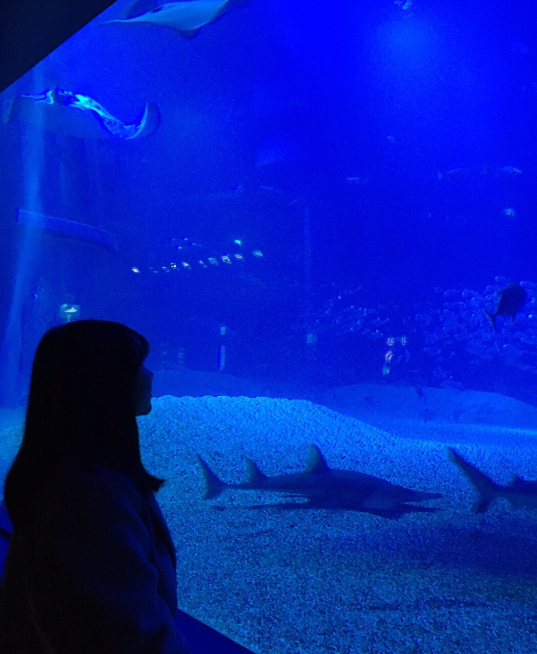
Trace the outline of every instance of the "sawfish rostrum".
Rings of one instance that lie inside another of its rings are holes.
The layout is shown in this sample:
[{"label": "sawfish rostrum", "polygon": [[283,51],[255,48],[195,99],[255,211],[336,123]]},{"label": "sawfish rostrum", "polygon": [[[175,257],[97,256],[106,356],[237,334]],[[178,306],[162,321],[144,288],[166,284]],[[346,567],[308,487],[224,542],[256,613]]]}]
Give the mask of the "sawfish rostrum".
[{"label": "sawfish rostrum", "polygon": [[133,15],[140,3],[136,2],[129,10],[126,18],[105,21],[100,25],[121,24],[147,24],[164,27],[174,30],[178,35],[184,38],[192,38],[197,35],[202,27],[215,21],[235,5],[244,3],[249,0],[188,0],[184,2],[171,2],[160,5],[140,15]]},{"label": "sawfish rostrum", "polygon": [[251,459],[245,458],[248,475],[248,481],[242,483],[226,484],[219,479],[199,455],[197,457],[205,478],[206,488],[204,499],[215,499],[225,489],[267,491],[310,501],[304,505],[296,503],[296,508],[321,508],[360,511],[389,516],[394,512],[405,512],[404,502],[417,502],[441,497],[441,494],[418,491],[400,486],[374,476],[355,471],[330,468],[316,445],[310,445],[309,458],[305,471],[269,477],[264,474]]}]

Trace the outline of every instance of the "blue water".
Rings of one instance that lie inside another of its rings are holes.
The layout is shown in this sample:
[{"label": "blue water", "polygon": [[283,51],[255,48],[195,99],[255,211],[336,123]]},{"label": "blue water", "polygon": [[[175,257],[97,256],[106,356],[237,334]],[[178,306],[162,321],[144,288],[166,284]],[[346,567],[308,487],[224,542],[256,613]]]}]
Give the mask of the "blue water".
[{"label": "blue water", "polygon": [[[8,416],[24,407],[33,355],[42,332],[64,320],[95,317],[122,321],[148,336],[158,396],[236,395],[318,399],[335,388],[362,384],[414,389],[419,407],[405,416],[422,424],[439,419],[424,399],[432,386],[452,394],[487,391],[537,406],[537,275],[535,264],[537,193],[537,51],[534,38],[534,10],[530,4],[442,2],[437,0],[309,2],[298,0],[254,0],[238,5],[189,40],[162,26],[99,24],[123,16],[129,4],[120,0],[0,95],[4,120],[0,127],[0,260],[1,406]],[[511,283],[523,284],[529,299],[513,318],[499,316],[495,333],[483,311],[494,312],[501,290]],[[147,103],[157,110],[161,121],[136,138],[122,139],[116,125],[139,125]],[[37,96],[57,88],[84,99],[78,109],[57,93],[53,105],[37,101]],[[384,403],[366,394],[357,402],[362,416]],[[442,419],[462,424],[469,399],[462,409],[443,410]],[[90,107],[106,109],[108,123]],[[377,412],[371,424],[384,425]],[[28,211],[38,216],[28,225]]]}]

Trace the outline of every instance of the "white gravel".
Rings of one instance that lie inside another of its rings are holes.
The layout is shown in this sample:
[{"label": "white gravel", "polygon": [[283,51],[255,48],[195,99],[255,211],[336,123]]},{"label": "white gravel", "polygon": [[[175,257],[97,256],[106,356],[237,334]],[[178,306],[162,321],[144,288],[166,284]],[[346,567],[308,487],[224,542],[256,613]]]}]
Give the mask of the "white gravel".
[{"label": "white gravel", "polygon": [[[513,511],[500,500],[484,515],[472,515],[473,492],[458,470],[446,459],[446,443],[458,443],[450,435],[451,425],[421,424],[406,428],[412,438],[391,434],[307,401],[263,398],[219,397],[183,398],[163,397],[154,401],[154,413],[140,420],[144,459],[149,470],[171,479],[159,494],[159,501],[170,524],[178,552],[179,607],[260,654],[266,652],[287,654],[364,653],[534,653],[537,622],[535,591],[537,532],[537,513]],[[351,511],[252,509],[248,507],[281,499],[247,491],[227,491],[215,502],[203,502],[204,481],[193,454],[199,452],[222,479],[231,483],[245,480],[242,456],[250,456],[269,475],[300,470],[306,463],[308,443],[317,444],[332,467],[360,470],[413,488],[443,493],[442,499],[428,502],[443,509],[435,514],[408,514],[395,521]],[[508,482],[513,471],[537,480],[537,449],[513,444],[502,446],[486,444],[459,445],[458,450],[500,482]],[[457,425],[457,433],[476,428]],[[434,441],[428,441],[428,430],[434,430]]]},{"label": "white gravel", "polygon": [[[153,413],[139,420],[143,456],[147,469],[169,480],[157,497],[172,531],[177,550],[179,607],[259,654],[359,654],[409,653],[535,654],[537,633],[537,606],[535,584],[537,573],[537,512],[515,511],[500,500],[484,515],[475,516],[470,510],[475,497],[465,478],[446,458],[446,443],[455,444],[460,452],[499,482],[507,483],[514,472],[537,480],[537,448],[532,447],[531,434],[501,428],[501,442],[490,424],[480,433],[479,426],[387,419],[388,432],[307,401],[240,397],[162,397],[153,401]],[[303,469],[311,442],[317,444],[331,467],[360,470],[415,489],[442,493],[443,498],[426,503],[442,509],[434,514],[414,513],[393,521],[352,511],[254,509],[250,506],[282,501],[278,497],[250,491],[225,491],[216,501],[203,501],[204,481],[193,453],[198,452],[225,482],[245,481],[243,456],[250,456],[268,476]],[[0,435],[3,461],[16,450],[17,431],[11,428]]]}]

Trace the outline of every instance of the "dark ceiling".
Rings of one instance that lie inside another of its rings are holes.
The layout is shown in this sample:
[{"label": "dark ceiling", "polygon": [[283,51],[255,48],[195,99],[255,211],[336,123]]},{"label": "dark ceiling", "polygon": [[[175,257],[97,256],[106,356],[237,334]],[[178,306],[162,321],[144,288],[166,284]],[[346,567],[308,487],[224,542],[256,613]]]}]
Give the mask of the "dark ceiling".
[{"label": "dark ceiling", "polygon": [[9,86],[71,36],[113,3],[109,0],[3,0],[0,4],[0,92]]}]

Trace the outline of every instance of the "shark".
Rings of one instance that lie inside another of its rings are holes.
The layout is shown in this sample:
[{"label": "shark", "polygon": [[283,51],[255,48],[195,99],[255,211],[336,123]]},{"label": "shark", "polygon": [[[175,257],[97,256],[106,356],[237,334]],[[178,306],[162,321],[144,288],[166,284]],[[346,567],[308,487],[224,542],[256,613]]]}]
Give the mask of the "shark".
[{"label": "shark", "polygon": [[302,472],[290,473],[270,477],[265,475],[251,459],[245,458],[248,480],[241,483],[225,483],[219,479],[200,456],[196,455],[205,479],[206,487],[205,500],[215,499],[226,489],[265,491],[282,494],[288,497],[308,500],[302,503],[275,505],[284,508],[316,508],[350,510],[367,512],[387,517],[408,511],[407,502],[417,502],[442,497],[439,493],[418,491],[394,484],[381,478],[355,471],[330,468],[318,447],[312,443],[309,447],[309,455],[306,467]]},{"label": "shark", "polygon": [[515,474],[511,483],[506,485],[497,484],[489,477],[467,461],[452,448],[448,448],[448,459],[455,464],[467,478],[478,493],[479,497],[473,508],[474,513],[484,513],[494,499],[501,498],[507,500],[513,508],[537,509],[537,481],[526,480]]},{"label": "shark", "polygon": [[235,5],[244,3],[249,0],[188,0],[181,2],[171,2],[160,5],[151,10],[136,16],[131,15],[136,9],[137,1],[129,10],[126,18],[109,20],[101,23],[101,25],[120,24],[147,24],[164,27],[171,29],[183,38],[193,38],[198,34],[202,27],[213,22],[219,18]]}]

